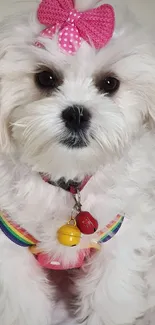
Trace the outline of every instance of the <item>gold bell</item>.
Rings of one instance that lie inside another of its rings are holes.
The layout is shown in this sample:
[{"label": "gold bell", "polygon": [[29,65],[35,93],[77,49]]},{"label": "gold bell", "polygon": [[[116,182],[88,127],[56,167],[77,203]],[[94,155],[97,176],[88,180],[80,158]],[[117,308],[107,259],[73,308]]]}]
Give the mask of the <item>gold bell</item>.
[{"label": "gold bell", "polygon": [[76,221],[72,219],[68,222],[68,223],[61,227],[59,229],[57,232],[57,238],[60,244],[64,245],[65,246],[70,246],[70,247],[78,245],[80,241],[81,237],[81,233],[79,229],[76,225]]}]

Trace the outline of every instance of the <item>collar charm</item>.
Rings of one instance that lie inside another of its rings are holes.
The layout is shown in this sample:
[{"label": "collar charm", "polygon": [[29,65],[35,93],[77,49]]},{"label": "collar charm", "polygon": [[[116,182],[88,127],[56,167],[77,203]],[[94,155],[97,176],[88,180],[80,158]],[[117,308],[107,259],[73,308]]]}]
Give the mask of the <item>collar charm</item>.
[{"label": "collar charm", "polygon": [[57,238],[59,242],[59,243],[65,246],[75,246],[79,244],[81,239],[81,234],[85,234],[89,235],[95,233],[98,228],[98,224],[97,220],[93,218],[93,217],[90,213],[85,211],[81,211],[81,206],[82,208],[81,201],[80,191],[78,190],[77,189],[77,194],[73,194],[73,196],[75,200],[75,204],[72,210],[71,216],[67,224],[66,224],[59,229],[58,228],[57,234]]},{"label": "collar charm", "polygon": [[[91,248],[100,249],[102,243],[106,242],[115,236],[115,235],[119,230],[124,220],[124,216],[118,215],[108,224],[101,230],[98,230],[98,222],[89,212],[81,210],[82,206],[81,201],[80,191],[77,190],[77,194],[74,194],[75,204],[72,210],[71,216],[68,222],[60,228],[58,229],[57,234],[57,238],[59,243],[63,245],[72,247],[81,244],[83,248]],[[92,235],[92,238],[85,236],[82,235]]]},{"label": "collar charm", "polygon": [[76,246],[80,243],[81,237],[81,232],[79,228],[77,227],[75,219],[71,219],[68,223],[61,227],[57,232],[57,238],[60,244],[64,245],[65,246],[69,246],[71,247]]},{"label": "collar charm", "polygon": [[[11,241],[20,246],[29,248],[30,252],[35,256],[39,264],[43,267],[49,269],[62,270],[67,269],[78,268],[83,265],[86,254],[89,255],[91,247],[96,250],[101,248],[101,244],[106,242],[115,236],[115,235],[119,230],[124,220],[124,216],[118,215],[108,224],[102,229],[98,231],[98,223],[96,219],[88,212],[82,210],[80,191],[76,188],[70,188],[70,193],[74,196],[75,204],[72,210],[71,215],[68,222],[57,230],[57,239],[59,244],[70,247],[76,246],[80,244],[80,251],[77,260],[74,264],[64,265],[61,258],[55,259],[50,256],[42,250],[41,250],[39,246],[40,242],[27,232],[27,231],[17,224],[10,220],[9,216],[5,212],[0,211],[0,229]],[[88,182],[84,181],[83,186]],[[84,188],[80,186],[81,189]],[[45,180],[46,182],[49,180]]]}]

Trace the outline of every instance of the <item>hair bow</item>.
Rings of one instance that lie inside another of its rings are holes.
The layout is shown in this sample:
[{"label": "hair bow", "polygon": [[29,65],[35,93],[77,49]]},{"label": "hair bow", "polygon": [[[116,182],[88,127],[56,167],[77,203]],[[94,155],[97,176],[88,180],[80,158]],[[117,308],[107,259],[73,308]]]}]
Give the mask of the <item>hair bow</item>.
[{"label": "hair bow", "polygon": [[99,49],[106,45],[111,38],[113,34],[115,21],[115,17],[114,10],[112,6],[107,4],[104,4],[97,8],[82,12],[76,10],[72,0],[43,0],[40,4],[37,12],[37,16],[40,23],[47,27],[41,32],[41,36],[52,38],[58,29],[58,40],[60,48],[66,51],[70,54],[75,54],[81,45],[82,39],[84,40],[97,49]]}]

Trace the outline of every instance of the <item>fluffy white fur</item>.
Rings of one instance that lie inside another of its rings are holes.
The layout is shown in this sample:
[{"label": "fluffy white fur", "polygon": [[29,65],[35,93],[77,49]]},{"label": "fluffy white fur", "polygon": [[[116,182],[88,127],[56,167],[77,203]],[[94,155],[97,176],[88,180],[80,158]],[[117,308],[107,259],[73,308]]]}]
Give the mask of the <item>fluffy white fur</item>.
[{"label": "fluffy white fur", "polygon": [[[65,272],[49,272],[42,270],[28,250],[17,246],[0,233],[0,323],[4,325],[76,325],[80,322],[84,325],[155,325],[155,282],[154,278],[155,266],[155,134],[154,130],[155,116],[155,48],[150,36],[144,33],[134,22],[119,9],[116,13],[117,24],[113,38],[108,45],[97,53],[93,48],[84,43],[75,57],[61,53],[57,45],[57,36],[52,40],[40,39],[46,46],[46,50],[36,48],[34,44],[42,28],[36,20],[35,14],[23,17],[17,17],[0,25],[0,140],[1,144],[0,165],[0,208],[6,210],[12,219],[21,225],[40,240],[45,251],[62,257],[65,264],[75,260],[80,247],[66,248],[56,242],[56,230],[66,222],[74,203],[73,199],[69,193],[43,182],[38,172],[46,172],[55,180],[63,176],[67,179],[82,178],[88,173],[94,175],[82,192],[83,209],[91,212],[98,219],[100,229],[119,213],[125,213],[126,219],[119,233],[102,247],[101,251],[90,258],[81,270]],[[87,133],[91,144],[85,149],[69,149],[58,142],[66,130],[60,116],[61,111],[73,103],[85,105],[92,113],[91,127]],[[47,97],[34,84],[34,72],[42,65],[49,68],[53,67],[63,71],[64,81],[58,92]],[[93,82],[94,74],[114,72],[121,82],[119,90],[110,98],[98,92]],[[102,1],[76,0],[76,5],[81,11],[99,5]],[[90,138],[91,131],[95,137]]]}]

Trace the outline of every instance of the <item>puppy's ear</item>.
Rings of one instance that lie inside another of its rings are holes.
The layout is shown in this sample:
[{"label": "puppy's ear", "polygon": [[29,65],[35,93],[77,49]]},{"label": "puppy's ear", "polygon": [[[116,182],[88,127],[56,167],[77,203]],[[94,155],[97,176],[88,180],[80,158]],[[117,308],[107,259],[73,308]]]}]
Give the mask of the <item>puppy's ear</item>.
[{"label": "puppy's ear", "polygon": [[11,134],[10,115],[13,109],[17,106],[21,104],[22,92],[22,86],[19,90],[20,80],[20,73],[17,77],[18,69],[24,69],[24,61],[22,64],[22,53],[25,53],[26,49],[34,44],[36,37],[39,33],[41,28],[36,18],[36,13],[31,13],[31,15],[27,14],[21,15],[17,15],[7,19],[0,24],[0,151],[9,152],[13,150],[13,144],[11,138]]},{"label": "puppy's ear", "polygon": [[150,35],[149,34],[146,40],[146,46],[141,46],[141,54],[139,57],[139,65],[141,68],[139,72],[139,76],[137,76],[139,82],[138,83],[137,93],[139,96],[142,103],[142,107],[144,107],[143,114],[143,120],[147,125],[147,127],[155,129],[155,46],[153,41],[149,39]]},{"label": "puppy's ear", "polygon": [[6,76],[5,76],[3,71],[5,63],[5,57],[8,51],[11,46],[11,44],[8,32],[4,24],[4,30],[2,23],[0,26],[0,151],[7,151],[7,152],[11,150],[11,142],[9,132],[9,128],[8,119],[10,110],[10,106],[8,98],[9,96],[9,89],[7,89],[7,82],[5,82]]},{"label": "puppy's ear", "polygon": [[13,48],[14,50],[18,41],[18,36],[16,35],[15,26],[16,26],[15,17],[12,18],[4,20],[0,25],[0,151],[5,152],[11,152],[12,148],[10,132],[9,118],[12,108],[13,110],[14,93],[12,68],[13,58]]},{"label": "puppy's ear", "polygon": [[[11,83],[6,80],[4,76],[1,76],[0,93],[0,151],[8,153],[11,153],[13,149],[13,145],[11,141],[11,136],[10,119],[9,121],[10,114],[12,110],[13,96],[13,91],[9,88],[11,88]],[[3,61],[0,60],[0,66]]]},{"label": "puppy's ear", "polygon": [[[145,99],[148,111],[147,120],[150,123],[148,123],[151,128],[155,128],[155,79],[154,77],[154,82],[148,86],[151,86],[147,88],[150,88],[146,94]],[[155,74],[155,68],[154,70],[154,76]],[[155,61],[154,64],[155,66]]]}]

